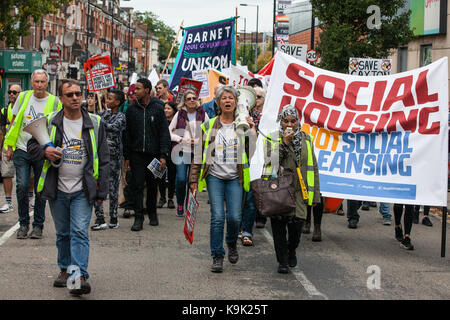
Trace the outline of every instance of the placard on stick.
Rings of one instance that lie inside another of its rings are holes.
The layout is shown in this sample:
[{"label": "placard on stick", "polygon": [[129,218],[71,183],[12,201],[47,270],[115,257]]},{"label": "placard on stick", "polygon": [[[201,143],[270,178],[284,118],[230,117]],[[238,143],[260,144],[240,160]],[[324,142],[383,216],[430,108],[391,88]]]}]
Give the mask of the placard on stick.
[{"label": "placard on stick", "polygon": [[109,54],[108,56],[95,56],[88,59],[84,65],[85,74],[89,92],[98,91],[104,90],[115,86],[115,79],[111,62]]},{"label": "placard on stick", "polygon": [[192,190],[189,190],[188,201],[188,203],[185,218],[184,229],[184,233],[186,238],[189,242],[191,245],[193,242],[193,237],[194,227],[197,215],[199,204],[197,200],[192,192]]}]

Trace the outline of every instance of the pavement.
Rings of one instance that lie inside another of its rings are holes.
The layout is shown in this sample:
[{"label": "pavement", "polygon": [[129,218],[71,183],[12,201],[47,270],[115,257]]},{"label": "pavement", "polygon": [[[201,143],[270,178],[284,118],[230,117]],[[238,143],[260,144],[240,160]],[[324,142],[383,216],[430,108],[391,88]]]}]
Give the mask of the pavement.
[{"label": "pavement", "polygon": [[[210,217],[207,193],[201,193],[197,196],[200,204],[192,246],[185,238],[183,233],[184,219],[176,216],[175,209],[158,208],[159,226],[150,226],[147,216],[141,232],[129,231],[134,219],[122,218],[123,209],[119,211],[119,228],[90,232],[90,257],[89,266],[91,293],[80,298],[71,296],[66,288],[54,288],[52,284],[59,271],[56,261],[55,231],[48,204],[43,239],[18,240],[11,230],[17,222],[17,202],[13,212],[0,215],[0,300],[179,300],[256,300],[402,300],[407,299],[450,300],[450,252],[447,245],[446,258],[441,258],[441,221],[435,212],[431,216],[434,227],[413,224],[412,237],[415,251],[402,250],[394,237],[394,226],[384,226],[377,208],[372,208],[368,211],[359,211],[361,216],[357,229],[348,229],[346,217],[333,214],[324,214],[322,224],[322,242],[311,242],[311,234],[303,235],[297,253],[299,265],[286,275],[278,274],[270,223],[264,229],[254,229],[254,247],[244,247],[238,243],[239,262],[232,266],[225,257],[223,274],[210,273],[209,225]],[[96,218],[93,213],[92,224]]]}]

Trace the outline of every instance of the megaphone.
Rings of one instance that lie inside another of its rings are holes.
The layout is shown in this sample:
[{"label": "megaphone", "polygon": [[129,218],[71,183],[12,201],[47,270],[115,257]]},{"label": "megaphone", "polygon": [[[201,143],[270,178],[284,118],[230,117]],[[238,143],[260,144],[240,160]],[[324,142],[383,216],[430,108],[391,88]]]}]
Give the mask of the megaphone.
[{"label": "megaphone", "polygon": [[237,89],[238,93],[238,102],[235,113],[235,120],[236,130],[242,133],[247,131],[250,127],[246,119],[249,115],[249,110],[255,106],[256,102],[256,91],[252,87],[248,86],[244,86]]},{"label": "megaphone", "polygon": [[[61,152],[64,150],[59,147],[56,147],[51,140],[48,133],[47,122],[47,117],[41,117],[35,120],[34,120],[24,127],[24,131],[32,135],[37,141],[41,146],[47,145],[55,148]],[[57,162],[51,162],[52,166],[58,168],[63,164],[60,158]]]}]

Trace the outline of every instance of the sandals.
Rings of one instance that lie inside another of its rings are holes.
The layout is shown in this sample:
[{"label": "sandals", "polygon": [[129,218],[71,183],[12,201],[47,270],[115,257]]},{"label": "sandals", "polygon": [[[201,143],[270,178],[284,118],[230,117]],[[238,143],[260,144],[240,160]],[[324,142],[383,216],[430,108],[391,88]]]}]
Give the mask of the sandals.
[{"label": "sandals", "polygon": [[247,236],[243,236],[241,240],[242,241],[242,245],[245,246],[253,246],[253,241],[251,237]]}]

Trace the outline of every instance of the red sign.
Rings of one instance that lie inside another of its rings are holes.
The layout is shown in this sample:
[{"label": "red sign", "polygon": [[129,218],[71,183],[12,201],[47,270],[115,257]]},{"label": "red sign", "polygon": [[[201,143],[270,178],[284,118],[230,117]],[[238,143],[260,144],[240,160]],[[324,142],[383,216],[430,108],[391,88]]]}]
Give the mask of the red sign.
[{"label": "red sign", "polygon": [[309,49],[307,52],[306,60],[310,62],[314,62],[318,60],[318,56],[315,50],[313,49]]},{"label": "red sign", "polygon": [[104,90],[115,86],[115,80],[112,66],[110,56],[95,56],[88,59],[84,65],[85,74],[89,92]]},{"label": "red sign", "polygon": [[198,98],[203,84],[203,82],[191,79],[185,78],[182,77],[180,81],[179,86],[178,92],[176,98],[176,104],[180,103],[185,91],[188,90],[192,90],[196,92]]},{"label": "red sign", "polygon": [[193,237],[194,227],[197,215],[199,204],[197,200],[193,194],[191,190],[189,190],[188,203],[185,218],[184,229],[184,233],[186,238],[189,242],[191,245],[193,242]]}]

